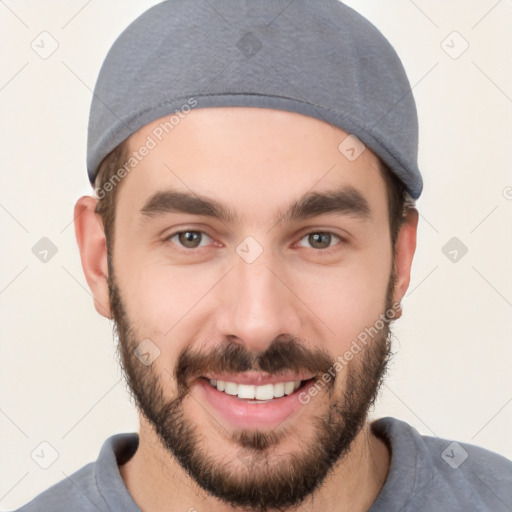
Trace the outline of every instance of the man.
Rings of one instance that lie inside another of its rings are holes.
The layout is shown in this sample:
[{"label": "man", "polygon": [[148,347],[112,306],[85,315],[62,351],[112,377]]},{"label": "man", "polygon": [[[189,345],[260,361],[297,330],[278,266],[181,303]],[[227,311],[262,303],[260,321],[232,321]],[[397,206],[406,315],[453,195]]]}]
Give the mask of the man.
[{"label": "man", "polygon": [[220,511],[241,510],[355,511],[512,510],[512,462],[480,448],[422,436],[405,423],[388,417],[369,424],[366,417],[383,379],[390,351],[391,323],[401,316],[400,303],[408,287],[419,216],[413,202],[421,195],[422,181],[417,165],[417,118],[410,87],[396,52],[373,26],[339,1],[273,0],[199,2],[173,0],[155,6],[130,25],[109,51],[96,85],[89,124],[88,169],[97,197],[80,197],[75,208],[75,228],[84,271],[99,313],[116,321],[122,365],[140,413],[140,433],[116,435],[106,441],[97,460],[37,497],[20,510]]}]

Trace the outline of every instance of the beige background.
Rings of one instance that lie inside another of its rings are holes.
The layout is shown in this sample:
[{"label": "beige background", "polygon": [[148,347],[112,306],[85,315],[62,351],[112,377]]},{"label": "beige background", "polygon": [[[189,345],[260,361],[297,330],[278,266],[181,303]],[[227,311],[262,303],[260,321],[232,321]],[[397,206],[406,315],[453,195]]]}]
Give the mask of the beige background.
[{"label": "beige background", "polygon": [[[1,162],[0,217],[2,260],[0,271],[1,344],[0,349],[0,510],[11,510],[96,457],[101,444],[110,434],[137,429],[136,417],[116,363],[111,325],[96,313],[82,272],[72,226],[72,207],[77,197],[90,191],[85,170],[86,128],[92,89],[105,53],[123,28],[155,0],[70,0],[64,1],[0,0],[0,98]],[[512,0],[349,0],[350,5],[374,22],[397,48],[412,82],[420,116],[420,164],[426,185],[418,206],[420,211],[419,244],[410,290],[404,302],[404,318],[395,325],[397,354],[373,417],[392,415],[410,422],[422,433],[481,445],[512,458],[512,390],[510,365],[512,360],[512,175],[510,155],[512,136]],[[45,263],[36,258],[31,248],[43,237],[49,238],[59,251]],[[454,263],[441,250],[454,236],[469,249]],[[52,38],[58,42],[58,50],[43,60],[30,46],[40,44],[41,37],[47,38],[44,47],[51,50]],[[31,457],[32,452],[45,454],[40,463],[51,463],[52,449],[39,443],[48,442],[59,455],[48,469],[42,469]]]}]

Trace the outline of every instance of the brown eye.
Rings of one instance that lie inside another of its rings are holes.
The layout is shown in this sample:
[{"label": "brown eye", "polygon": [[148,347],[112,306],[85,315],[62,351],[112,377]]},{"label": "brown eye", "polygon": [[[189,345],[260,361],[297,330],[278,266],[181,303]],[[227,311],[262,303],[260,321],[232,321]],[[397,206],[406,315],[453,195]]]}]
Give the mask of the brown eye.
[{"label": "brown eye", "polygon": [[[333,241],[340,240],[340,238],[332,233],[324,232],[314,232],[316,233],[311,233],[302,238],[300,245],[313,248],[314,249],[326,249],[331,246]],[[302,243],[305,239],[307,242],[307,246]]]},{"label": "brown eye", "polygon": [[210,237],[204,233],[200,231],[183,231],[174,234],[168,238],[168,240],[181,246],[187,249],[195,249],[201,246],[205,245],[205,241],[207,242]]}]

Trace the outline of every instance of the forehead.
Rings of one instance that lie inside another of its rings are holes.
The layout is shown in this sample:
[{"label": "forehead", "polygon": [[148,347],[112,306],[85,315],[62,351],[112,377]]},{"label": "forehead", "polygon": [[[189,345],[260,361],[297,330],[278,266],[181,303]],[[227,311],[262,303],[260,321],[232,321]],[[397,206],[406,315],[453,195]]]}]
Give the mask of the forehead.
[{"label": "forehead", "polygon": [[123,190],[119,198],[127,207],[138,208],[154,193],[163,190],[175,190],[212,198],[226,205],[243,217],[244,212],[254,218],[263,217],[268,210],[276,209],[308,192],[322,192],[340,189],[345,186],[358,190],[380,215],[385,215],[387,193],[379,160],[369,148],[359,145],[346,132],[323,121],[299,114],[268,109],[227,107],[193,110],[169,123],[169,117],[157,120],[145,126],[128,139],[127,149],[134,165],[123,181]]}]

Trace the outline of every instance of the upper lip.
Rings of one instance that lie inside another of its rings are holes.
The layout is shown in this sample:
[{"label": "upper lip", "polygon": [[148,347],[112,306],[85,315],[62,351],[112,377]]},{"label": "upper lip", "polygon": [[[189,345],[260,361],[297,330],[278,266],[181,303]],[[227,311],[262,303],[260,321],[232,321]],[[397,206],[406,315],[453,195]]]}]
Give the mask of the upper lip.
[{"label": "upper lip", "polygon": [[208,373],[203,377],[210,380],[218,380],[237,383],[238,384],[253,385],[260,386],[268,384],[274,384],[284,382],[301,381],[308,380],[314,377],[314,375],[302,373],[301,374],[293,373],[289,373],[274,375],[264,374],[257,372],[242,372],[244,373],[232,374],[226,374]]}]

